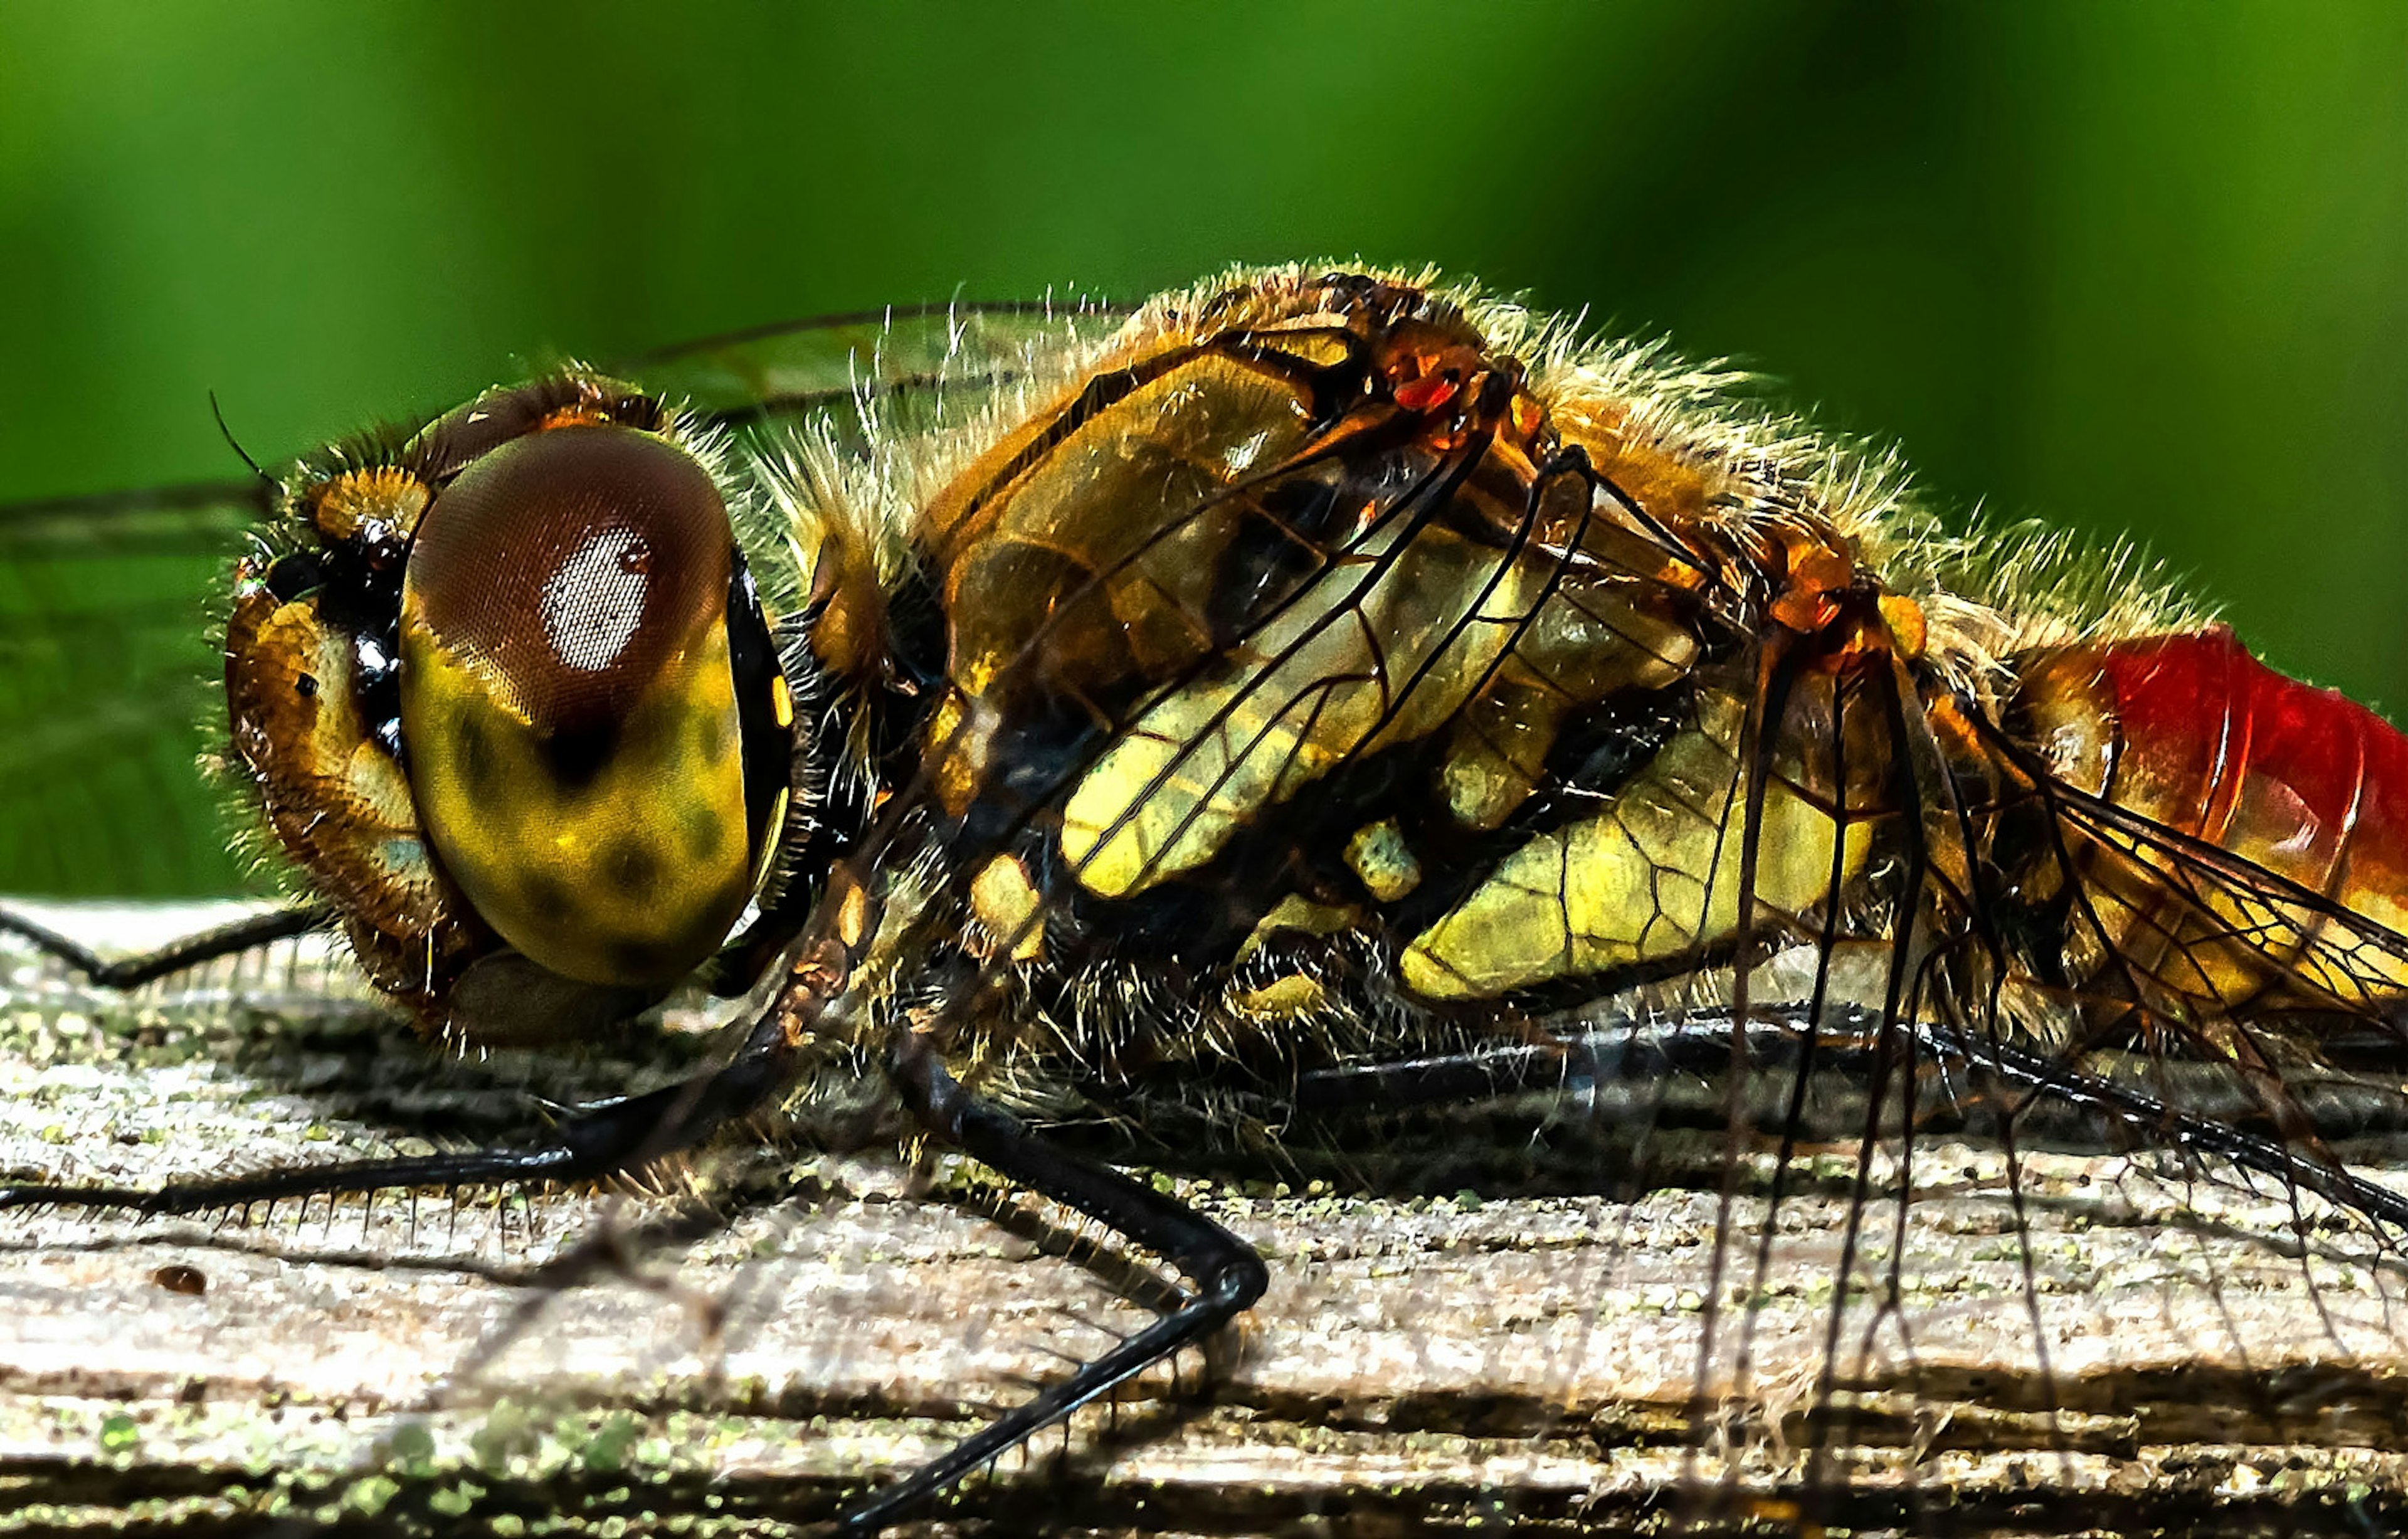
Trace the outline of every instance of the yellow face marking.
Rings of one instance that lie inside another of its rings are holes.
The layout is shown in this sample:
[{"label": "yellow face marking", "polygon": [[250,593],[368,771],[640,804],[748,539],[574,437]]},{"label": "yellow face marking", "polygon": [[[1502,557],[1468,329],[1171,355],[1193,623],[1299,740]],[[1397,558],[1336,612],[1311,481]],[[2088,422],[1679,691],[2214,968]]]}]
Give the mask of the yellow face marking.
[{"label": "yellow face marking", "polygon": [[783,674],[780,672],[771,675],[771,709],[773,724],[781,730],[791,728],[795,720],[791,689]]},{"label": "yellow face marking", "polygon": [[419,935],[433,926],[443,906],[420,841],[420,828],[408,781],[361,722],[352,689],[353,644],[350,635],[322,619],[314,596],[280,603],[263,587],[244,598],[236,626],[241,639],[233,671],[238,680],[236,742],[260,784],[269,813],[319,881],[381,928]]},{"label": "yellow face marking", "polygon": [[1359,827],[1346,844],[1344,856],[1349,866],[1376,899],[1391,903],[1410,894],[1421,883],[1422,871],[1395,820],[1391,819]]}]

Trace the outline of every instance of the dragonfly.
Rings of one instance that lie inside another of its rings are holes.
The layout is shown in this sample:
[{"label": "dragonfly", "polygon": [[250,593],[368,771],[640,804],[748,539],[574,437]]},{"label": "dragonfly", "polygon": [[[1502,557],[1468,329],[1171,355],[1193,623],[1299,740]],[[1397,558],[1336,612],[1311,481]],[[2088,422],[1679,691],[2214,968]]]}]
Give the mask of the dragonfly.
[{"label": "dragonfly", "polygon": [[[8,510],[0,535],[28,575],[92,542],[247,540],[219,621],[224,713],[213,755],[292,901],[132,958],[104,959],[30,911],[0,908],[0,928],[102,986],[129,987],[295,936],[329,932],[432,1051],[553,1050],[601,1038],[697,989],[730,1003],[714,1057],[659,1087],[578,1102],[515,1142],[134,1185],[35,1177],[0,1189],[0,1208],[198,1215],[377,1190],[579,1185],[629,1178],[832,1105],[887,1142],[957,1152],[1179,1274],[1156,1315],[840,1515],[863,1533],[917,1516],[1003,1455],[1242,1319],[1272,1285],[1272,1263],[1227,1223],[1143,1172],[1211,1157],[1356,1179],[1460,1152],[1457,1110],[1526,1098],[1641,1107],[1650,1129],[1689,1083],[1713,1132],[1691,1184],[1714,1199],[1689,1444],[1727,1437],[1774,1221],[1836,1150],[1861,1215],[1883,1161],[1910,1172],[1919,1140],[1986,1116],[2015,1183],[2075,1121],[2387,1236],[2408,1202],[2343,1156],[2332,1087],[2365,1119],[2396,1101],[2408,966],[2408,740],[2364,707],[2276,673],[2138,562],[2029,526],[1956,533],[1915,504],[1898,466],[1821,438],[1717,372],[1427,274],[1312,265],[1230,272],[1131,308],[948,307],[767,328],[595,370],[575,364],[238,483]],[[140,660],[98,612],[57,601],[17,622],[38,735],[9,773],[7,869],[87,871],[106,852],[61,845],[108,733],[151,728],[193,690],[185,664]],[[1852,1510],[1826,1447],[1847,1390],[1834,1306],[1807,1473],[1742,1516],[1810,1526]],[[1852,1218],[1832,1277],[1895,1308],[1900,1277],[1857,1282],[1870,1231]]]}]

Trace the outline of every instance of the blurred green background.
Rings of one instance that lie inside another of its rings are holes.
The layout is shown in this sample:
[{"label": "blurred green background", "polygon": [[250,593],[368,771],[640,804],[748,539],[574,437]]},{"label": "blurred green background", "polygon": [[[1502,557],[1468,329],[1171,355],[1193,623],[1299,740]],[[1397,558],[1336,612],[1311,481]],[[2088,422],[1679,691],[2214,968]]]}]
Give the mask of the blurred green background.
[{"label": "blurred green background", "polygon": [[[1758,367],[1828,424],[1902,443],[1935,499],[2137,536],[2192,576],[2271,660],[2383,705],[2408,698],[2408,5],[2367,4],[1598,5],[842,6],[153,4],[0,9],[0,500],[238,473],[210,415],[209,392],[253,453],[279,457],[375,420],[445,406],[538,354],[612,355],[747,323],[896,301],[1088,289],[1131,298],[1232,262],[1321,254],[1441,264],[1607,324]],[[65,733],[22,645],[0,712],[1,818],[45,827],[0,861],[0,888],[208,889],[234,870],[205,817],[150,813],[99,763],[122,740]],[[166,568],[83,562],[75,582],[185,627],[208,573],[188,560]],[[7,793],[33,743],[86,756],[93,837]],[[36,588],[24,570],[0,584],[0,615]],[[170,735],[155,762],[179,772],[190,741]]]}]

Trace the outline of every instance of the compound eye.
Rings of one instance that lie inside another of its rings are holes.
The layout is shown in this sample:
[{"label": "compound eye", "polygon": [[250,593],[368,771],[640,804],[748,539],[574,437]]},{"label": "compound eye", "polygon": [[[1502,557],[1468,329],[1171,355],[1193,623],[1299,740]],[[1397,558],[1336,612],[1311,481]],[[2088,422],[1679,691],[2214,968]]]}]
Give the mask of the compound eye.
[{"label": "compound eye", "polygon": [[621,426],[579,424],[529,434],[495,447],[456,476],[423,515],[405,568],[400,715],[413,796],[436,853],[480,915],[510,945],[549,971],[596,985],[658,985],[684,975],[715,949],[749,897],[752,866],[727,622],[734,545],[727,511],[712,478],[688,454],[655,436]]}]

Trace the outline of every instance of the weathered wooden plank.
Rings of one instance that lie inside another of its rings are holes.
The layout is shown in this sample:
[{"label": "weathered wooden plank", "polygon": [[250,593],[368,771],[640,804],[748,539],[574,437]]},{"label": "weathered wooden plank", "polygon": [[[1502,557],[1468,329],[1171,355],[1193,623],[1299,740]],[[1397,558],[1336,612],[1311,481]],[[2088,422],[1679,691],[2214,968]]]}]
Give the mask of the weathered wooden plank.
[{"label": "weathered wooden plank", "polygon": [[[1859,1286],[1833,1334],[1831,1307],[1853,1203],[1838,1179],[1784,1201],[1756,1278],[1764,1204],[1742,1201],[1711,1306],[1716,1195],[1398,1201],[1189,1190],[1266,1252],[1277,1280],[1237,1340],[977,1483],[940,1527],[1011,1532],[1044,1520],[1110,1532],[1383,1532],[1522,1521],[1569,1530],[1753,1521],[1779,1528],[1800,1498],[1847,1526],[1924,1532],[2381,1530],[2401,1511],[2408,1374],[2401,1267],[2357,1228],[2275,1191],[2160,1177],[2125,1158],[2028,1156],[2014,1201],[1997,1148],[1920,1144],[1899,1244],[1891,1174],[1878,1172],[1856,1239],[1859,1279],[1899,1279],[1892,1311]],[[691,1243],[638,1249],[650,1287],[613,1274],[563,1294],[543,1287],[544,1267],[583,1240],[673,1226],[687,1210],[665,1195],[421,1195],[199,1222],[136,1223],[74,1213],[0,1214],[0,1530],[242,1529],[262,1514],[400,1531],[656,1530],[692,1521],[740,1533],[824,1519],[850,1490],[904,1469],[1143,1315],[1123,1269],[1064,1241],[1048,1212],[1009,1199],[1001,1225],[973,1171],[948,1164],[919,1181],[890,1158],[779,1156],[706,1171],[725,1219]],[[583,1064],[440,1061],[291,951],[127,1000],[89,996],[13,953],[0,954],[0,1165],[12,1178],[140,1180],[490,1136],[524,1125],[530,1095],[572,1100],[671,1072],[675,1052]],[[1701,1342],[1709,1330],[1725,1437],[1692,1450]],[[1820,1458],[1810,1416],[1834,1338],[1850,1385]],[[159,915],[75,916],[122,941]]]}]

